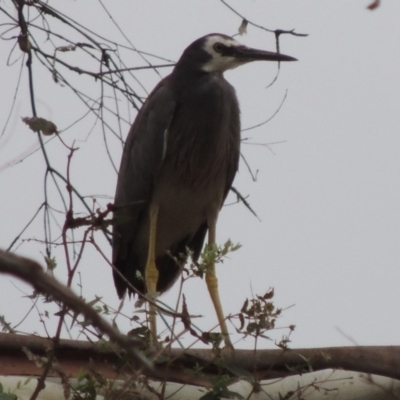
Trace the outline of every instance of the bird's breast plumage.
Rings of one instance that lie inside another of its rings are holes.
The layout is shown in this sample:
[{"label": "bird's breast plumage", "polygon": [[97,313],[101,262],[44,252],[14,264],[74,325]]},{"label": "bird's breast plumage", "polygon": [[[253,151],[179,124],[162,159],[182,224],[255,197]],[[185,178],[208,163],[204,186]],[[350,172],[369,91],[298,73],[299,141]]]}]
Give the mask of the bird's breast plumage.
[{"label": "bird's breast plumage", "polygon": [[205,74],[189,84],[182,93],[177,93],[177,104],[174,116],[168,129],[167,146],[164,163],[173,165],[183,184],[190,186],[194,190],[203,190],[205,185],[209,184],[216,180],[226,179],[225,184],[230,186],[232,180],[237,168],[240,144],[240,115],[238,103],[234,89],[220,74]]}]

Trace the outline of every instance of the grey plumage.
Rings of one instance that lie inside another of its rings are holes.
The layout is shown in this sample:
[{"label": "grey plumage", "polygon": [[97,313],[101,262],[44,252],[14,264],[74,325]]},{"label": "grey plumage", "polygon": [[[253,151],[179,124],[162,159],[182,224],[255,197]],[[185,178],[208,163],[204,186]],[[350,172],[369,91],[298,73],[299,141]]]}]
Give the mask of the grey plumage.
[{"label": "grey plumage", "polygon": [[[127,137],[121,164],[115,200],[115,205],[120,208],[115,213],[113,260],[114,264],[138,291],[144,293],[144,269],[146,264],[148,244],[149,218],[148,208],[151,201],[161,205],[157,233],[157,266],[160,272],[157,291],[163,292],[169,288],[178,277],[185,260],[181,256],[189,248],[194,252],[193,259],[197,260],[203,245],[208,226],[207,220],[208,216],[217,214],[222,206],[237,171],[240,143],[240,129],[239,108],[234,88],[218,73],[212,75],[197,68],[190,68],[186,65],[182,66],[178,63],[172,74],[160,82],[149,96],[139,113]],[[119,297],[123,294],[128,285],[117,273],[113,274]],[[182,57],[190,55],[190,49]],[[178,265],[174,258],[181,261]]]}]

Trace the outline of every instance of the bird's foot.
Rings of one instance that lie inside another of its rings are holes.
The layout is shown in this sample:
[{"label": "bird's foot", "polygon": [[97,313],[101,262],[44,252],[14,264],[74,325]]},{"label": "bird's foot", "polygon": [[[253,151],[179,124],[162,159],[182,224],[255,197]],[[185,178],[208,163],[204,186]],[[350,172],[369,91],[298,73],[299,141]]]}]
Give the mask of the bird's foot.
[{"label": "bird's foot", "polygon": [[152,357],[157,357],[158,354],[164,349],[162,343],[161,343],[153,336],[152,332],[149,331],[149,334],[148,345],[146,349],[146,354]]},{"label": "bird's foot", "polygon": [[235,350],[230,340],[226,341],[225,340],[225,345],[223,349],[221,351],[221,355],[224,357],[222,358],[233,359],[235,356]]}]

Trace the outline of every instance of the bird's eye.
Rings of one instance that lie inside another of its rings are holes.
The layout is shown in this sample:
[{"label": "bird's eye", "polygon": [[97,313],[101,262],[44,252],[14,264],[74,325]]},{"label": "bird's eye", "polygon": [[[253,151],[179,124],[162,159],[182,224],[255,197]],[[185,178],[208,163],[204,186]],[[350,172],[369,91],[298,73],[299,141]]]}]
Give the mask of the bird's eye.
[{"label": "bird's eye", "polygon": [[222,53],[225,47],[223,44],[219,43],[215,43],[213,47],[216,52],[218,53]]}]

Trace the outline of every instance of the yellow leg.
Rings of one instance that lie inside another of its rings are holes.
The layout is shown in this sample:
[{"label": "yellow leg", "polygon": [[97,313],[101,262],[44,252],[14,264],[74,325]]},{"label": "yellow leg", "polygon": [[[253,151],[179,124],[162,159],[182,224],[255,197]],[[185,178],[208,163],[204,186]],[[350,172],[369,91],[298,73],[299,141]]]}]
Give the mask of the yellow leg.
[{"label": "yellow leg", "polygon": [[[220,299],[219,295],[218,286],[218,282],[215,270],[214,262],[208,269],[206,276],[206,282],[210,296],[214,306],[220,326],[221,330],[224,340],[226,349],[233,353],[234,348],[230,339]],[[209,228],[208,241],[209,246],[215,245],[216,241],[216,218],[209,224]]]},{"label": "yellow leg", "polygon": [[[156,266],[155,250],[156,244],[157,219],[159,210],[158,206],[150,207],[150,224],[149,241],[148,256],[146,265],[145,270],[145,280],[147,291],[147,296],[154,302],[156,299],[156,291],[159,273]],[[156,310],[154,305],[149,302],[150,335],[150,344],[156,344],[157,342]]]}]

